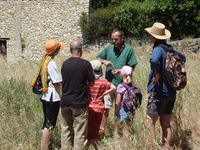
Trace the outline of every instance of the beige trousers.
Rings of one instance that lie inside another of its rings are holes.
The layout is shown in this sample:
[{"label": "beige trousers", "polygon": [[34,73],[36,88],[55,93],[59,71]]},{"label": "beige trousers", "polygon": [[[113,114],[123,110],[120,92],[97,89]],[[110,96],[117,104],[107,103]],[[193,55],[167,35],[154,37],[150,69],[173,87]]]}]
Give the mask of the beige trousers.
[{"label": "beige trousers", "polygon": [[80,108],[66,107],[60,109],[61,113],[61,149],[64,150],[71,150],[69,149],[78,150],[85,150],[86,148],[87,142],[87,138],[88,116],[87,107],[85,108]]}]

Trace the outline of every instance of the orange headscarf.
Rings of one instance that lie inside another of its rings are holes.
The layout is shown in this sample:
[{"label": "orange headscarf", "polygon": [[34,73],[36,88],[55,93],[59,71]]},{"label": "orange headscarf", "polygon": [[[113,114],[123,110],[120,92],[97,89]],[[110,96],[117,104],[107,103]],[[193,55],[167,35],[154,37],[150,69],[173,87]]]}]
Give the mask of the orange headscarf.
[{"label": "orange headscarf", "polygon": [[39,75],[41,74],[41,78],[42,82],[43,93],[47,91],[48,89],[47,81],[48,79],[47,67],[49,62],[52,58],[53,55],[54,57],[55,52],[59,51],[59,50],[64,48],[64,44],[63,42],[59,42],[55,39],[52,39],[48,41],[47,42],[45,46],[45,51],[43,56],[41,60],[39,68],[34,77],[32,82],[32,86],[34,86],[36,83],[36,81]]}]

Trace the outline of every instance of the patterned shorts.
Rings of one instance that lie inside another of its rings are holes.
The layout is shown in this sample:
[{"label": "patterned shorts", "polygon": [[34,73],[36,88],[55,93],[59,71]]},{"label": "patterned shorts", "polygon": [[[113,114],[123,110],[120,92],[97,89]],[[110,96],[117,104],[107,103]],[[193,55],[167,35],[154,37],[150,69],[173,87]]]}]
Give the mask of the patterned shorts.
[{"label": "patterned shorts", "polygon": [[170,96],[166,96],[161,94],[158,94],[153,91],[150,91],[149,94],[147,108],[147,114],[161,115],[165,114],[168,115],[172,114],[172,111],[174,107],[174,105],[176,98],[176,94]]}]

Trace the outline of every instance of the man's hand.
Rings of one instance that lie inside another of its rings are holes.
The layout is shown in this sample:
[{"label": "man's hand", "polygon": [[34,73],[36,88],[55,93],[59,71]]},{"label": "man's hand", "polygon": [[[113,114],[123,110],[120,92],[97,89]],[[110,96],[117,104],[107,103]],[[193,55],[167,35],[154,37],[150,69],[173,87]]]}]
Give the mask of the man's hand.
[{"label": "man's hand", "polygon": [[107,66],[111,66],[114,67],[114,65],[111,61],[105,60],[103,60],[102,63]]},{"label": "man's hand", "polygon": [[122,71],[119,69],[114,69],[116,70],[112,70],[111,73],[114,75],[116,75],[120,73]]}]

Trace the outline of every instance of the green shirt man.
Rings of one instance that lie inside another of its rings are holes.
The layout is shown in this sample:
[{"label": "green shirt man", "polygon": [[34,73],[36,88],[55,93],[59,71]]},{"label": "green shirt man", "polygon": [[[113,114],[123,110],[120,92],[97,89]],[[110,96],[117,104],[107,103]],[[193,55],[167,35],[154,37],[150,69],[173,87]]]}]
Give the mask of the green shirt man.
[{"label": "green shirt man", "polygon": [[122,80],[119,74],[112,74],[112,71],[117,69],[121,69],[124,65],[133,66],[135,66],[137,64],[137,60],[134,51],[134,49],[130,46],[124,43],[121,49],[119,50],[115,47],[113,46],[115,45],[110,45],[103,50],[98,56],[97,54],[97,58],[99,58],[103,60],[107,60],[112,62],[115,65],[107,66],[106,67],[106,72],[105,77],[108,81],[112,83],[116,86],[118,86],[118,84],[122,82]]},{"label": "green shirt man", "polygon": [[[124,33],[122,30],[118,29],[114,29],[111,36],[112,44],[105,48],[96,58],[103,63],[106,67],[106,79],[117,87],[120,82],[121,84],[122,80],[119,74],[120,73],[120,69],[125,65],[127,65],[133,67],[133,71],[137,62],[137,60],[133,49],[132,47],[124,43]],[[104,102],[108,102],[109,100],[109,104],[111,104],[109,107],[105,107],[105,112],[103,115],[103,116],[100,129],[103,131],[105,131],[107,123],[107,119],[109,116],[109,110],[112,106],[112,101],[114,101],[116,98],[116,91],[109,96],[108,97],[104,97]]]}]

